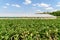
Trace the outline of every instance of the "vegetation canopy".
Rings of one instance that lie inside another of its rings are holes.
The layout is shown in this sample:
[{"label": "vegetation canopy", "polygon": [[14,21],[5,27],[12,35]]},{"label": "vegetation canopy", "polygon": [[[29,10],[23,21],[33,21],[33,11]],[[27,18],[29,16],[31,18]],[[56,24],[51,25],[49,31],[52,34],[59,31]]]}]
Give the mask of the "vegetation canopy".
[{"label": "vegetation canopy", "polygon": [[60,18],[59,17],[56,19],[0,19],[0,40],[60,40]]},{"label": "vegetation canopy", "polygon": [[56,12],[52,12],[49,14],[56,16],[60,16],[60,11],[54,11]]}]

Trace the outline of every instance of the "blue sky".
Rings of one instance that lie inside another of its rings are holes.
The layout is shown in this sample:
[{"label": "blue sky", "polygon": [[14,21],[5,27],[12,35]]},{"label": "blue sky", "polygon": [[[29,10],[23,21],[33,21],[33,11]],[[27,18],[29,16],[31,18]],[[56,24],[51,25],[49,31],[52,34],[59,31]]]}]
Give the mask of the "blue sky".
[{"label": "blue sky", "polygon": [[42,12],[53,11],[60,10],[60,0],[0,0],[0,14],[5,14],[3,15],[12,14],[33,14],[37,12]]}]

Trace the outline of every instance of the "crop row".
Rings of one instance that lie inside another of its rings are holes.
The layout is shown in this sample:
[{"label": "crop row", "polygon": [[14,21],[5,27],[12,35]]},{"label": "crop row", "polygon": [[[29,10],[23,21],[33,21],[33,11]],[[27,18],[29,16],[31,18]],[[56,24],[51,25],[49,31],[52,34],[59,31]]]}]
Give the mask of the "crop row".
[{"label": "crop row", "polygon": [[60,19],[43,19],[45,20],[41,19],[1,19],[0,22],[0,40],[59,40],[60,38]]}]

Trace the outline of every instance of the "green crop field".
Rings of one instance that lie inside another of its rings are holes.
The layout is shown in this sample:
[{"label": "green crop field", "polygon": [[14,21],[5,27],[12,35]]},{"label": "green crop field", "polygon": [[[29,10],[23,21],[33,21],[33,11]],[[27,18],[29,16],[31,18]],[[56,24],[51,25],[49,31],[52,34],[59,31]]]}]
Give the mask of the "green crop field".
[{"label": "green crop field", "polygon": [[0,19],[0,40],[60,40],[60,17],[56,18],[58,19]]}]

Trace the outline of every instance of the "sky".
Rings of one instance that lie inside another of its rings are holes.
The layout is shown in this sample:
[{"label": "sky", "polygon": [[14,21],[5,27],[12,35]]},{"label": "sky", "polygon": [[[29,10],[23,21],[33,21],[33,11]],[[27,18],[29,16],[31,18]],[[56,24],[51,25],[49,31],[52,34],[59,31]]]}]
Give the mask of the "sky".
[{"label": "sky", "polygon": [[50,12],[58,10],[60,10],[60,0],[0,0],[0,13],[1,17],[3,15],[17,15],[30,14],[34,14],[38,12]]}]

